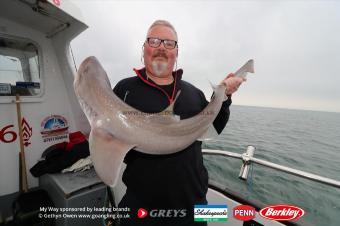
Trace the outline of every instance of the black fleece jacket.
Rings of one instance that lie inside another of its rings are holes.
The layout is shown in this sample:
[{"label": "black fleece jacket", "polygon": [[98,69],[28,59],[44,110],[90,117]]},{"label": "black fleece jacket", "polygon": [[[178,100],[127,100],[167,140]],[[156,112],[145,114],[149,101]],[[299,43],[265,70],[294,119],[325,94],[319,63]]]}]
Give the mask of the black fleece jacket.
[{"label": "black fleece jacket", "polygon": [[[124,160],[127,166],[123,174],[123,181],[127,187],[126,193],[119,205],[122,207],[130,207],[132,211],[134,215],[139,207],[147,210],[157,209],[187,209],[187,215],[191,217],[188,222],[193,222],[192,213],[194,204],[207,204],[206,195],[208,187],[208,174],[206,169],[203,164],[203,160],[200,141],[195,141],[194,143],[182,151],[173,154],[165,155],[154,155],[146,154],[133,150],[129,151]],[[166,108],[173,100],[178,90],[182,91],[175,103],[174,108],[174,113],[182,119],[193,117],[206,107],[208,103],[202,91],[187,82],[182,80],[182,70],[173,73],[174,79],[173,84],[165,86],[159,86],[146,78],[145,68],[139,70],[135,70],[137,76],[132,77],[121,80],[113,89],[114,93],[131,106],[143,112],[150,113],[160,112]],[[231,103],[230,97],[223,105],[213,124],[217,132],[221,133],[225,126],[229,118],[229,107]],[[156,225],[165,224],[167,222],[157,222]],[[147,225],[152,225],[152,222],[148,222]],[[133,225],[139,225],[134,222]]]}]

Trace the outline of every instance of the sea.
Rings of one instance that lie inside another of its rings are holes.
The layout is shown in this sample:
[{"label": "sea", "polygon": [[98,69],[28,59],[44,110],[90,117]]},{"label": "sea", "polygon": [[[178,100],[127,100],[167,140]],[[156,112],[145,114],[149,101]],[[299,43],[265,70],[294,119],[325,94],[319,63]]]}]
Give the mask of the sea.
[{"label": "sea", "polygon": [[[302,110],[241,106],[232,105],[230,109],[231,113],[229,120],[222,134],[210,141],[204,142],[203,147],[207,149],[213,149],[224,150],[237,153],[244,153],[249,145],[256,147],[254,157],[269,161],[274,163],[326,177],[340,181],[340,113]],[[340,226],[340,189],[302,178],[252,163],[247,182],[238,178],[242,162],[241,160],[228,157],[204,155],[204,163],[209,173],[209,178],[221,187],[236,192],[248,200],[255,200],[265,205],[284,204],[290,204],[302,208],[305,212],[304,216],[295,222],[299,225],[312,226]]]}]

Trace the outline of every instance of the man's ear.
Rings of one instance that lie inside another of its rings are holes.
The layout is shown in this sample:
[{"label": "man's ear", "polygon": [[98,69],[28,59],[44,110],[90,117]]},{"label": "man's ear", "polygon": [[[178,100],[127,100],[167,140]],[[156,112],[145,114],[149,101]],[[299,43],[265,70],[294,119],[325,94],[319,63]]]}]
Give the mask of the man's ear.
[{"label": "man's ear", "polygon": [[145,42],[142,47],[141,58],[142,59],[140,59],[143,65],[144,65],[144,48]]},{"label": "man's ear", "polygon": [[144,52],[145,42],[142,46],[142,57],[144,57]]}]

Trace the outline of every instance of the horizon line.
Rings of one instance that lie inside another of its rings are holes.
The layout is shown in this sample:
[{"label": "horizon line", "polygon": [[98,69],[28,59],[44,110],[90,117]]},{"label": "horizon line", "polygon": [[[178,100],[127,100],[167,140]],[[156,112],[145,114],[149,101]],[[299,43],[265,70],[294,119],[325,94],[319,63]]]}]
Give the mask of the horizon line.
[{"label": "horizon line", "polygon": [[266,108],[277,109],[293,110],[298,111],[312,111],[316,112],[333,113],[338,113],[339,115],[340,111],[321,110],[311,109],[296,108],[282,107],[268,106],[252,105],[237,104],[233,104],[230,106],[235,105],[233,106],[250,107]]}]

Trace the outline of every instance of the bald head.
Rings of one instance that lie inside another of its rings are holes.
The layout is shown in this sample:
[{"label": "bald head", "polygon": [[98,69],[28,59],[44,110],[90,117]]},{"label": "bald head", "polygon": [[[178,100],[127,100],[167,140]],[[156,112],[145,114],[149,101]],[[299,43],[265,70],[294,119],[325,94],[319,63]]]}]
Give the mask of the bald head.
[{"label": "bald head", "polygon": [[171,23],[165,20],[156,20],[149,28],[147,33],[147,37],[149,37],[150,32],[152,29],[153,28],[156,26],[164,26],[170,28],[174,34],[176,38],[176,41],[178,41],[178,38],[177,33],[175,29]]}]

